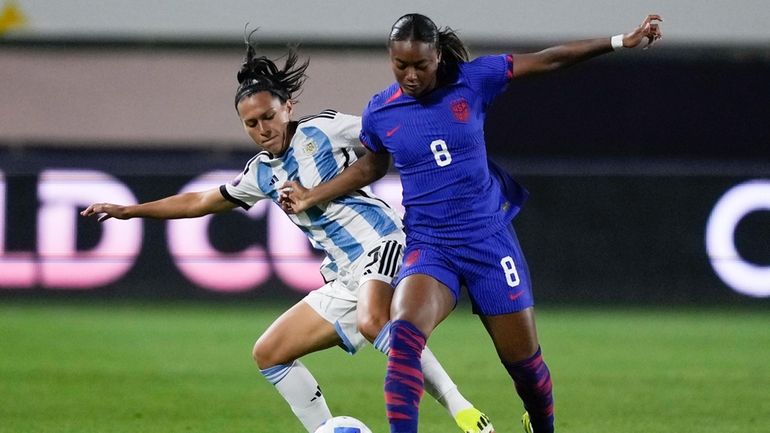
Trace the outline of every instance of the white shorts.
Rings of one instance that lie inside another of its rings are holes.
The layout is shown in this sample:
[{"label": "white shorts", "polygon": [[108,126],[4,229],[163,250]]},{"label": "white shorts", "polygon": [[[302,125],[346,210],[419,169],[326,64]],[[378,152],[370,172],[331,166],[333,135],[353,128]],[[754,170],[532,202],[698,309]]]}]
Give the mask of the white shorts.
[{"label": "white shorts", "polygon": [[309,293],[303,300],[322,317],[333,325],[342,341],[342,346],[348,353],[354,354],[368,342],[358,330],[357,319],[358,287],[367,281],[376,280],[391,284],[399,272],[405,239],[403,232],[398,231],[382,238],[372,246],[354,262],[351,270],[352,276],[347,284],[341,279],[331,281],[320,288]]}]

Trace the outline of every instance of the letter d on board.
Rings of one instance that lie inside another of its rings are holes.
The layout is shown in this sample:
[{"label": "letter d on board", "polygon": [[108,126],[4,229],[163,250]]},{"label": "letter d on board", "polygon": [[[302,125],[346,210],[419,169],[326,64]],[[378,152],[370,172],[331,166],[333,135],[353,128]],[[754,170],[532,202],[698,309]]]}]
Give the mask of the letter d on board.
[{"label": "letter d on board", "polygon": [[92,288],[108,284],[122,277],[133,265],[141,247],[143,229],[141,219],[121,221],[109,220],[102,223],[102,235],[97,245],[89,251],[77,251],[77,225],[78,211],[95,201],[104,201],[127,204],[136,204],[136,199],[130,190],[117,179],[102,172],[90,170],[46,170],[41,173],[38,185],[38,195],[41,205],[38,212],[38,234],[37,238],[41,285],[51,288]]}]

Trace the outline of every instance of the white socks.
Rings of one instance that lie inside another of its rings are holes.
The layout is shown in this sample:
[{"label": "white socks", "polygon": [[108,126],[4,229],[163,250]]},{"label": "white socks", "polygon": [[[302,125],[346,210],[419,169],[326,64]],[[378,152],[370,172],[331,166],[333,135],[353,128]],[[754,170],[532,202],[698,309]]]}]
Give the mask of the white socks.
[{"label": "white socks", "polygon": [[323,395],[317,382],[309,371],[298,359],[294,363],[274,366],[260,371],[269,382],[273,384],[289,405],[293,412],[309,433],[313,433],[320,424],[332,417]]},{"label": "white socks", "polygon": [[421,362],[424,378],[425,390],[437,401],[448,410],[453,417],[461,410],[473,407],[471,403],[465,399],[459,391],[456,385],[448,375],[441,365],[438,360],[428,347],[425,347],[422,354]]}]

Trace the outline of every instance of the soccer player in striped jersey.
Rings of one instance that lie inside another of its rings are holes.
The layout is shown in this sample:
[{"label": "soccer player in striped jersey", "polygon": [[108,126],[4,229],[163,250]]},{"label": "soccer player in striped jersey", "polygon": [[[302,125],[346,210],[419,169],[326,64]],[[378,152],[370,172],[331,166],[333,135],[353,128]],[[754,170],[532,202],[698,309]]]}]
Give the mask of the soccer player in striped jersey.
[{"label": "soccer player in striped jersey", "polygon": [[[401,219],[387,204],[365,187],[289,217],[307,236],[313,245],[327,253],[321,269],[326,284],[310,293],[273,322],[257,341],[253,349],[253,356],[261,372],[283,397],[308,432],[314,432],[317,427],[332,416],[317,381],[299,359],[309,353],[338,346],[353,354],[368,341],[385,354],[389,352],[389,316],[394,280],[400,266],[404,240]],[[82,216],[98,216],[99,221],[112,217],[123,219],[139,217],[164,219],[197,217],[240,207],[248,209],[260,200],[267,199],[278,202],[280,186],[290,179],[313,185],[332,179],[356,161],[355,147],[360,148],[361,118],[328,110],[293,121],[293,95],[301,89],[308,63],[298,64],[296,52],[290,51],[281,70],[267,57],[257,57],[249,39],[245,62],[238,74],[239,85],[235,98],[236,109],[246,132],[261,150],[231,182],[207,191],[179,194],[155,201],[129,206],[101,203],[93,204],[82,212]],[[464,398],[432,353],[426,348],[421,358],[430,392],[451,414],[465,433],[486,433],[495,431],[487,417]]]},{"label": "soccer player in striped jersey", "polygon": [[512,79],[555,70],[623,47],[633,48],[646,39],[650,44],[661,37],[657,15],[649,15],[638,28],[624,35],[572,42],[530,54],[483,56],[470,61],[464,44],[450,28],[438,29],[431,19],[419,14],[408,14],[398,19],[391,30],[388,47],[395,83],[373,97],[363,114],[361,140],[370,151],[336,179],[309,190],[295,181],[285,185],[287,192],[281,200],[285,209],[296,212],[373,182],[388,169],[392,157],[401,177],[407,239],[403,262],[391,308],[391,345],[385,383],[386,407],[392,433],[415,433],[424,378],[420,371],[421,350],[432,331],[449,315],[457,303],[461,285],[466,285],[474,312],[479,315],[526,408],[522,421],[527,432],[553,433],[554,425],[551,375],[542,357],[536,331],[529,272],[511,223],[527,194],[508,176],[487,162],[484,131],[485,111]]}]

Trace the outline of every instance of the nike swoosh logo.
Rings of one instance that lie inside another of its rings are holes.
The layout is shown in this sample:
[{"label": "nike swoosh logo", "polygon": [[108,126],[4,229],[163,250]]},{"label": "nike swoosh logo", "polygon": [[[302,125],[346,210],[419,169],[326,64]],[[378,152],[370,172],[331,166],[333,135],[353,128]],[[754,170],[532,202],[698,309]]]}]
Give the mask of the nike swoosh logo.
[{"label": "nike swoosh logo", "polygon": [[401,125],[398,125],[392,129],[387,131],[386,134],[387,137],[391,137],[399,128],[400,130]]},{"label": "nike swoosh logo", "polygon": [[509,299],[512,301],[514,301],[522,295],[524,294],[524,290],[520,290],[515,294],[511,294],[509,295]]}]

